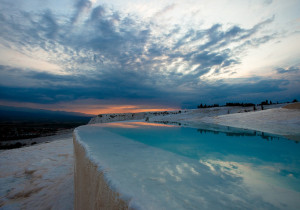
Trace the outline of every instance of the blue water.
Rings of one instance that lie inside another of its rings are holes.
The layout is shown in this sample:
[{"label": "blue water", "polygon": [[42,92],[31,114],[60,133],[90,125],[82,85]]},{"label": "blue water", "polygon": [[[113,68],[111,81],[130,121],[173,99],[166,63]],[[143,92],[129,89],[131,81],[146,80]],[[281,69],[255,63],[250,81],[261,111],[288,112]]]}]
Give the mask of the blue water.
[{"label": "blue water", "polygon": [[134,128],[106,127],[105,129],[122,136],[138,142],[172,152],[179,155],[199,160],[205,160],[210,159],[226,161],[235,161],[249,163],[255,166],[263,166],[265,167],[277,165],[277,172],[271,176],[278,176],[289,179],[285,180],[290,187],[299,192],[300,192],[300,144],[296,141],[290,140],[283,137],[259,132],[235,128],[228,131],[228,127],[214,125],[214,130],[208,130],[209,126],[205,125],[204,128],[194,128],[177,126],[171,127],[149,126],[141,125]]},{"label": "blue water", "polygon": [[105,128],[120,135],[145,144],[163,149],[182,155],[197,159],[206,157],[211,155],[215,156],[219,154],[222,156],[231,154],[240,156],[253,157],[272,162],[277,161],[290,164],[292,163],[299,164],[300,162],[300,145],[295,141],[289,140],[285,138],[277,136],[261,136],[261,134],[250,134],[241,129],[239,134],[235,128],[235,133],[213,131],[186,127],[154,127],[156,126],[146,127],[142,126],[137,128]]},{"label": "blue water", "polygon": [[[161,201],[157,205],[167,205],[166,209],[300,209],[300,144],[296,141],[290,140],[284,137],[261,132],[206,124],[200,125],[196,128],[134,122],[125,122],[123,123],[112,123],[91,125],[79,128],[79,135],[90,148],[96,159],[105,165],[119,183],[123,184],[127,189],[129,184],[137,195],[139,201],[143,200],[142,195],[146,194],[146,204],[149,198]],[[116,134],[126,138],[116,138]],[[171,204],[166,200],[172,200]]]}]

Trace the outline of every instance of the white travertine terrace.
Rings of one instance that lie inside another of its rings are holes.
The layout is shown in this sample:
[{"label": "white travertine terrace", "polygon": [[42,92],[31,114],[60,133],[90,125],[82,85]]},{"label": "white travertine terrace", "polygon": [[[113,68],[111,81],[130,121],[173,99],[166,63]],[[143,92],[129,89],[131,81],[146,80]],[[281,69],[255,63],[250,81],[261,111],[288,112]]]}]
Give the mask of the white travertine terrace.
[{"label": "white travertine terrace", "polygon": [[[270,182],[261,182],[269,177],[269,168],[262,165],[258,168],[247,162],[247,158],[230,156],[230,160],[206,158],[202,159],[192,158],[159,148],[147,145],[112,132],[106,129],[104,125],[96,124],[77,128],[74,133],[75,163],[75,209],[184,209],[188,208],[193,209],[233,209],[248,209],[265,208],[269,209],[280,208],[295,209],[300,206],[298,199],[300,193],[288,187],[277,186],[278,180],[274,179]],[[134,126],[136,122],[127,122],[129,126]],[[276,191],[275,195],[267,196]]]},{"label": "white travertine terrace", "polygon": [[98,166],[87,157],[85,149],[76,139],[76,135],[74,135],[74,155],[75,159],[74,178],[75,197],[74,208],[79,210],[82,209],[128,209],[128,204],[120,198],[118,192],[112,190],[109,185],[104,176],[103,172],[98,171]]},{"label": "white travertine terrace", "polygon": [[[300,127],[300,110],[293,107],[290,109],[276,108],[260,111],[251,111],[243,108],[233,107],[225,107],[197,110],[182,110],[178,112],[168,113],[164,112],[158,113],[141,113],[136,115],[128,114],[101,115],[91,120],[90,125],[77,128],[74,133],[75,165],[75,209],[184,209],[188,206],[192,206],[192,209],[196,209],[200,206],[204,209],[228,209],[237,208],[242,209],[247,208],[254,209],[260,206],[266,208],[282,208],[284,204],[290,209],[295,209],[299,207],[298,197],[300,193],[274,186],[272,184],[258,183],[256,178],[265,176],[257,172],[250,172],[251,165],[240,164],[239,162],[232,162],[209,160],[200,161],[191,159],[154,147],[148,146],[108,131],[97,123],[137,119],[143,120],[147,117],[150,122],[175,122],[196,127],[198,123],[205,122],[248,129],[252,129],[282,135],[294,140],[298,140]],[[232,185],[229,190],[225,186],[240,176],[245,182]],[[268,197],[274,190],[279,192],[279,197]],[[223,202],[213,202],[214,198]],[[257,191],[254,186],[262,189]],[[244,190],[248,191],[248,194],[244,194]],[[212,190],[206,190],[216,187]],[[231,167],[230,171],[226,172]]]}]

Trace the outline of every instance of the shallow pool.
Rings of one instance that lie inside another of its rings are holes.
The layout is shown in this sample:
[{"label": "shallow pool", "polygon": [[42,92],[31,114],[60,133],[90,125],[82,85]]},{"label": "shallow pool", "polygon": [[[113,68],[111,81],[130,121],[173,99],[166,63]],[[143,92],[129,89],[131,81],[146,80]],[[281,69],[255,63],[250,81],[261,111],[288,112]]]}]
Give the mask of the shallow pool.
[{"label": "shallow pool", "polygon": [[122,123],[112,123],[83,126],[76,130],[82,144],[87,148],[90,158],[98,164],[101,170],[105,172],[107,179],[113,188],[121,193],[124,199],[130,202],[131,207],[145,209],[300,209],[300,146],[297,142],[281,137],[259,132],[220,126],[203,124],[197,128],[139,122],[126,122]]}]

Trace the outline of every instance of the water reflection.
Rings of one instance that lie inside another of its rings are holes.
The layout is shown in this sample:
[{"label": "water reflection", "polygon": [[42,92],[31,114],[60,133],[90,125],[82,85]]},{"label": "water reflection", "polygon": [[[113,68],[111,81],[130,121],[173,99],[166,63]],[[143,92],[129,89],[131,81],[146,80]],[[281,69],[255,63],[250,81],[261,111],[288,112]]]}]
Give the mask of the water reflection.
[{"label": "water reflection", "polygon": [[[286,139],[282,137],[261,132],[214,125],[204,124],[196,128],[173,126],[162,126],[155,124],[135,123],[119,123],[115,126],[100,125],[106,130],[118,135],[137,142],[136,150],[132,148],[135,144],[122,141],[112,143],[113,149],[107,149],[108,155],[124,157],[131,164],[122,166],[122,175],[119,179],[124,175],[128,183],[128,176],[134,177],[133,183],[140,181],[145,189],[148,183],[150,188],[154,185],[162,191],[177,193],[176,199],[181,199],[181,194],[186,194],[183,203],[188,202],[192,209],[199,209],[199,206],[191,206],[200,202],[203,209],[229,208],[254,209],[258,208],[269,209],[300,209],[300,145],[291,140]],[[132,151],[128,154],[119,155],[123,151]],[[103,144],[99,148],[103,155]],[[149,179],[149,183],[145,182],[145,176]],[[161,197],[168,197],[163,193]],[[140,145],[149,145],[146,148]],[[168,185],[167,189],[161,186]],[[93,147],[98,148],[97,143]],[[143,168],[147,172],[141,171]]]},{"label": "water reflection", "polygon": [[297,179],[295,185],[297,191],[300,191],[300,184],[298,179],[300,172],[300,145],[296,145],[294,141],[278,136],[261,132],[234,128],[223,126],[215,126],[209,129],[210,125],[204,124],[202,128],[178,127],[179,126],[169,127],[144,127],[139,123],[139,127],[133,131],[130,129],[117,129],[110,127],[110,130],[120,135],[142,143],[162,149],[187,157],[203,161],[207,161],[211,163],[212,160],[225,161],[233,161],[247,163],[249,167],[254,167],[256,170],[261,171],[281,177]]},{"label": "water reflection", "polygon": [[102,124],[92,124],[91,126],[107,127],[114,128],[141,128],[158,127],[178,127],[177,125],[161,124],[155,123],[151,123],[138,121],[136,122],[125,122],[127,123],[121,122],[104,123]]},{"label": "water reflection", "polygon": [[[236,137],[247,136],[258,136],[268,141],[277,140],[281,139],[280,138],[280,136],[257,131],[245,130],[236,128],[236,129],[228,127],[226,127],[228,131],[225,132],[223,128],[222,131],[218,131],[200,128],[196,130],[202,134],[211,133],[216,134],[225,133],[227,137],[228,136]],[[296,140],[295,143],[298,143]],[[222,128],[222,126],[219,127]],[[233,130],[231,131],[228,130]]]},{"label": "water reflection", "polygon": [[[116,123],[108,123],[111,125],[102,125],[106,127],[106,129],[125,137],[152,146],[173,152],[190,158],[199,159],[207,158],[213,154],[218,156],[223,155],[235,155],[253,157],[260,159],[272,161],[281,161],[292,162],[288,159],[289,153],[298,153],[300,147],[295,145],[295,141],[288,140],[282,137],[266,133],[248,130],[233,128],[225,126],[212,126],[208,124],[203,124],[201,128],[194,128],[160,124],[151,124],[134,122],[132,123],[118,123],[117,127],[112,126]],[[268,141],[260,141],[263,140],[270,140],[270,144]],[[123,124],[121,128],[120,124]]]}]

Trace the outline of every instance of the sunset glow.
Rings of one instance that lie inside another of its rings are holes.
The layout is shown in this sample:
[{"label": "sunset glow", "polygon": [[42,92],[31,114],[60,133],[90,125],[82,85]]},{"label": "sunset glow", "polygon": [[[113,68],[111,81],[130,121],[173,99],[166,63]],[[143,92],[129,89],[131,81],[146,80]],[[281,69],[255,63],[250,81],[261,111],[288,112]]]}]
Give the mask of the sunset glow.
[{"label": "sunset glow", "polygon": [[90,125],[92,126],[107,127],[112,127],[127,128],[131,128],[148,127],[179,127],[175,125],[160,124],[158,123],[140,122],[124,122],[126,123],[118,122],[113,122],[113,123],[95,124]]},{"label": "sunset glow", "polygon": [[129,113],[148,112],[171,111],[179,110],[180,108],[164,106],[146,105],[126,105],[104,104],[106,105],[101,104],[101,101],[76,101],[72,104],[67,103],[49,104],[24,103],[11,102],[7,101],[1,101],[0,99],[0,104],[7,106],[22,107],[37,109],[44,109],[54,111],[78,112],[90,115],[106,114],[113,113]]},{"label": "sunset glow", "polygon": [[2,29],[0,35],[0,105],[33,107],[42,109],[72,111],[90,114],[140,112],[195,108],[201,103],[210,104],[232,102],[247,102],[258,103],[267,99],[274,101],[285,102],[300,97],[300,32],[300,2],[296,0],[247,0],[243,1],[237,0],[225,1],[221,0],[185,1],[170,0],[160,1],[130,0],[126,1],[110,0],[90,0],[42,1],[34,0],[22,1],[0,0],[0,25]]},{"label": "sunset glow", "polygon": [[[74,111],[83,113],[87,114],[96,115],[101,114],[118,113],[131,113],[148,112],[152,112],[169,111],[174,111],[179,109],[166,108],[164,109],[153,109],[149,108],[149,109],[138,108],[127,110],[129,109],[116,108],[112,108],[114,109],[107,108],[107,109],[89,110],[85,109],[81,110],[72,110]],[[67,111],[66,109],[65,111]]]}]

